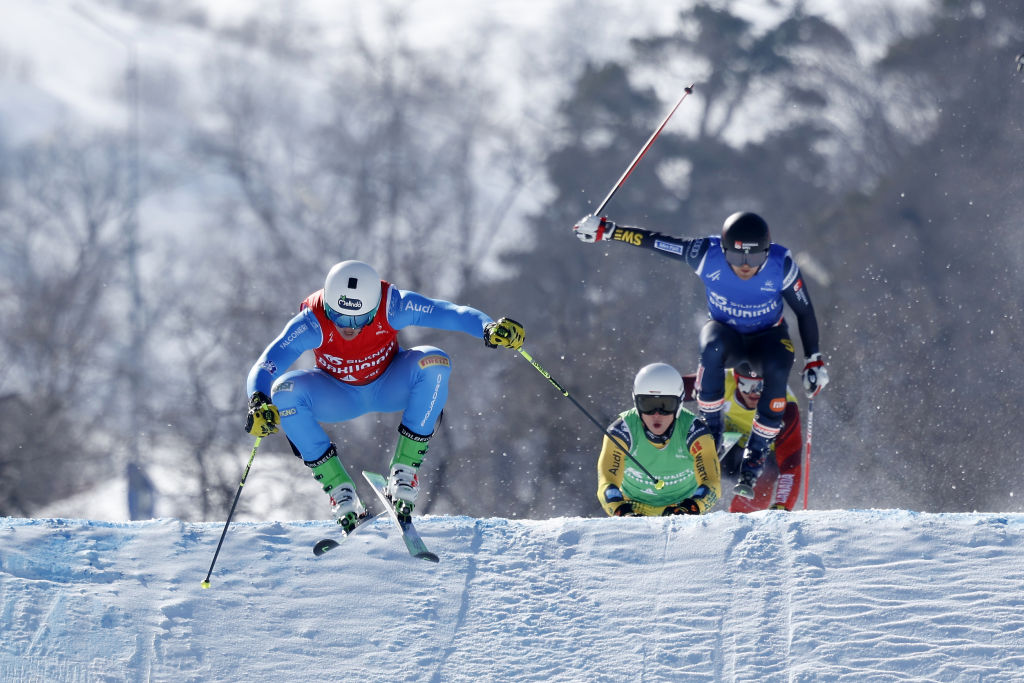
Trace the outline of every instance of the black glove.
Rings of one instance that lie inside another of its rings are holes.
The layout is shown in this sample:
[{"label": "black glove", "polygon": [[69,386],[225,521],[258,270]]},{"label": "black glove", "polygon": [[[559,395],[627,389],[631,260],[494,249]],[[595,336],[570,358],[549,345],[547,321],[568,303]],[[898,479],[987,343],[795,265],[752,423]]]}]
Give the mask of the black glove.
[{"label": "black glove", "polygon": [[717,496],[711,493],[707,486],[702,485],[695,490],[693,495],[674,505],[667,506],[663,512],[663,515],[681,514],[694,515],[698,515],[703,514],[711,509],[717,501]]},{"label": "black glove", "polygon": [[631,503],[625,502],[617,507],[614,512],[614,516],[628,516],[632,517],[641,516],[635,512],[633,507]]},{"label": "black glove", "polygon": [[507,317],[503,317],[496,322],[487,323],[484,328],[484,344],[490,348],[504,347],[516,350],[521,348],[525,340],[525,331],[521,324]]},{"label": "black glove", "polygon": [[280,418],[278,410],[272,403],[270,398],[261,392],[257,391],[250,397],[249,406],[245,430],[255,436],[267,436],[278,431]]},{"label": "black glove", "polygon": [[662,513],[663,516],[674,515],[697,515],[702,514],[700,506],[696,498],[687,498],[677,504],[667,506]]}]

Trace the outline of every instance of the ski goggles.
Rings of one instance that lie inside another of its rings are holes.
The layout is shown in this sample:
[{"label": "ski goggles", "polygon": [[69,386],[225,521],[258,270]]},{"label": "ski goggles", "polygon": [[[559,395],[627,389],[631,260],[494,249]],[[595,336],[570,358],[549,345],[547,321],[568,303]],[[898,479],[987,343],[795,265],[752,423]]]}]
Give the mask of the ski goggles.
[{"label": "ski goggles", "polygon": [[749,252],[741,251],[725,250],[724,254],[727,261],[730,265],[738,267],[745,265],[751,266],[757,268],[764,264],[768,256],[768,251]]},{"label": "ski goggles", "polygon": [[737,382],[738,390],[744,394],[754,394],[759,395],[763,393],[764,383],[763,378],[759,378],[747,377],[739,375],[735,375]]},{"label": "ski goggles", "polygon": [[343,314],[333,309],[325,303],[324,307],[327,317],[340,328],[345,328],[360,329],[370,323],[376,315],[379,306],[367,313],[359,315],[355,315]]},{"label": "ski goggles", "polygon": [[676,415],[681,402],[680,396],[664,395],[639,395],[635,397],[635,402],[638,412],[642,414],[651,414],[658,413],[668,415]]}]

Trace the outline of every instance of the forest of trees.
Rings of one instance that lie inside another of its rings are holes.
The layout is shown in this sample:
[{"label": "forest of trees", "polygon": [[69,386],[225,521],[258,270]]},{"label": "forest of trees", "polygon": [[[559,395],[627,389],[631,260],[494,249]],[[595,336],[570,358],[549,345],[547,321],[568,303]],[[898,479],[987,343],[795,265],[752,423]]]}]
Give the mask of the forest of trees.
[{"label": "forest of trees", "polygon": [[[614,221],[686,236],[714,234],[733,210],[759,211],[802,266],[817,313],[832,382],[816,403],[810,503],[816,507],[898,507],[929,511],[1020,510],[1016,401],[1024,374],[1018,359],[1024,189],[1024,78],[1013,61],[1024,46],[1024,6],[1011,0],[966,4],[947,0],[914,15],[873,4],[846,30],[796,4],[766,27],[734,14],[728,2],[682,3],[674,23],[609,52],[569,34],[582,2],[564,2],[565,20],[523,48],[534,51],[513,74],[502,70],[495,24],[444,48],[417,48],[402,11],[385,12],[383,38],[351,26],[342,47],[327,50],[327,31],[296,13],[264,14],[228,29],[174,3],[98,3],[152,25],[184,27],[204,47],[200,80],[142,54],[130,79],[110,83],[114,98],[135,99],[135,116],[97,127],[67,118],[49,135],[14,141],[0,118],[0,398],[5,424],[0,442],[0,515],[23,515],[136,469],[148,473],[165,513],[193,521],[223,517],[253,440],[244,433],[244,378],[251,364],[337,260],[362,258],[399,286],[514,318],[525,325],[529,352],[598,418],[609,421],[629,404],[630,382],[638,367],[659,360],[693,371],[705,305],[699,279],[677,262],[623,247],[583,246],[571,235],[571,225],[598,204],[687,84],[695,90],[605,212]],[[449,402],[424,468],[425,512],[517,517],[602,514],[594,496],[600,432],[520,357],[459,334],[411,328],[399,337],[404,344],[436,343],[455,358]],[[383,468],[395,441],[398,415],[382,414],[328,427],[349,470]],[[259,458],[281,461],[289,515],[323,517],[328,505],[279,435],[265,440]],[[0,77],[32,83],[0,50]],[[867,36],[888,41],[878,55],[862,49]],[[243,495],[242,514],[259,502]]]}]

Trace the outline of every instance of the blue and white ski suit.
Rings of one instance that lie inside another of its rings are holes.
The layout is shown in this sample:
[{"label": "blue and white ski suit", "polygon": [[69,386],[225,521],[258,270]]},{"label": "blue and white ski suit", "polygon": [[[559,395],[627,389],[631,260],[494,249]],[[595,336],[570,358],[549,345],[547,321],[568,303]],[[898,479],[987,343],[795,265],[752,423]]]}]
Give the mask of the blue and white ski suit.
[{"label": "blue and white ski suit", "polygon": [[[271,397],[281,416],[281,428],[306,463],[318,459],[330,446],[330,439],[320,423],[347,421],[366,413],[403,411],[402,426],[419,436],[431,436],[447,399],[450,356],[435,346],[399,347],[396,331],[411,326],[457,331],[482,339],[484,326],[493,320],[477,309],[423,296],[382,281],[382,300],[376,316],[353,340],[343,340],[324,312],[321,289],[302,302],[301,311],[292,318],[275,340],[265,349],[248,374],[246,389],[248,397],[258,390]],[[306,351],[313,351],[317,367],[284,372]]]}]

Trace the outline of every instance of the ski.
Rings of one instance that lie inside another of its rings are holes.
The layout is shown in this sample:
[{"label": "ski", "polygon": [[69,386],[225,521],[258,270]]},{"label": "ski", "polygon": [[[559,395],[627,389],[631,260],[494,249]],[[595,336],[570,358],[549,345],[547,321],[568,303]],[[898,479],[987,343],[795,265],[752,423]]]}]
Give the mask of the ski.
[{"label": "ski", "polygon": [[738,483],[734,486],[733,491],[734,495],[752,500],[755,496],[753,487],[742,483]]},{"label": "ski", "polygon": [[[719,451],[719,457],[720,461],[725,458],[742,437],[741,433],[731,431],[723,433],[723,439]],[[750,499],[754,498],[753,487],[741,483],[737,483],[732,490],[734,495]]]},{"label": "ski", "polygon": [[723,459],[737,442],[744,436],[741,433],[728,431],[723,433],[722,440],[719,450],[719,460]]},{"label": "ski", "polygon": [[342,536],[340,540],[336,540],[333,538],[325,538],[316,542],[313,547],[313,554],[318,557],[337,547],[357,531],[365,524],[386,513],[380,513],[376,515],[367,515],[358,521],[357,525],[350,531]]},{"label": "ski", "polygon": [[385,507],[390,517],[401,530],[405,544],[410,554],[414,557],[436,563],[440,561],[438,556],[428,550],[411,521],[404,521],[399,518],[392,504],[385,495],[386,481],[385,477],[377,473],[364,471],[363,476],[369,482],[378,498]]}]

